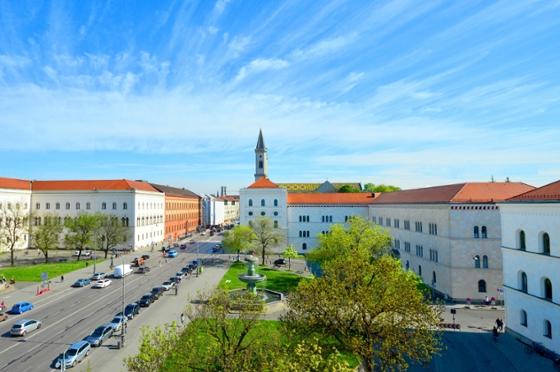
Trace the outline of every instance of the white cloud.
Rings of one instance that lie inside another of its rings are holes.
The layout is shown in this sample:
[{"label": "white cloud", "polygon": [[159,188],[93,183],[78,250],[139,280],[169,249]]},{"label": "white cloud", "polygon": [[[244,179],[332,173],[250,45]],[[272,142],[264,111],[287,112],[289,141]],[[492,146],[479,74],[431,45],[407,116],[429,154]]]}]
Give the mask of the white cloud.
[{"label": "white cloud", "polygon": [[244,79],[253,74],[273,70],[280,70],[289,67],[289,62],[285,60],[281,59],[272,58],[272,59],[259,58],[253,60],[248,64],[242,67],[241,68],[235,78],[235,82],[239,82]]}]

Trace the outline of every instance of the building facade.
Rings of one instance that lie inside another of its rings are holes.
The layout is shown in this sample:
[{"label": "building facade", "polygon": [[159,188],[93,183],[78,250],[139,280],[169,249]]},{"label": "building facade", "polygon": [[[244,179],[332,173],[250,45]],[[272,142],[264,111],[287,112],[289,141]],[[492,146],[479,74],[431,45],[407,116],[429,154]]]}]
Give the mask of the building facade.
[{"label": "building facade", "polygon": [[[0,252],[8,250],[10,243],[7,234],[10,234],[16,237],[14,249],[23,249],[29,247],[28,224],[27,218],[29,218],[31,205],[31,185],[29,181],[9,178],[0,178]],[[14,219],[22,219],[20,223]]]},{"label": "building facade", "polygon": [[387,229],[393,238],[393,247],[400,257],[403,268],[414,271],[436,292],[447,298],[459,301],[471,300],[480,301],[494,297],[497,301],[501,300],[502,276],[502,260],[500,248],[501,236],[500,214],[497,202],[532,189],[532,187],[522,183],[504,182],[488,182],[486,183],[466,183],[384,193],[374,200],[370,207],[370,217],[372,221]]},{"label": "building facade", "polygon": [[510,199],[500,205],[502,230],[502,247],[504,271],[504,290],[506,313],[506,325],[508,330],[522,337],[540,344],[560,355],[560,180]]},{"label": "building facade", "polygon": [[150,184],[156,189],[165,194],[165,226],[164,239],[169,242],[173,242],[189,233],[196,231],[198,227],[202,224],[201,217],[201,197],[191,191],[186,189],[157,184]]},{"label": "building facade", "polygon": [[203,222],[205,226],[212,226],[223,225],[225,222],[225,209],[224,200],[221,199],[212,195],[205,195],[202,200],[204,215]]},{"label": "building facade", "polygon": [[238,222],[240,217],[239,196],[237,195],[225,195],[225,194],[217,198],[223,201],[224,205],[224,224],[233,224]]}]

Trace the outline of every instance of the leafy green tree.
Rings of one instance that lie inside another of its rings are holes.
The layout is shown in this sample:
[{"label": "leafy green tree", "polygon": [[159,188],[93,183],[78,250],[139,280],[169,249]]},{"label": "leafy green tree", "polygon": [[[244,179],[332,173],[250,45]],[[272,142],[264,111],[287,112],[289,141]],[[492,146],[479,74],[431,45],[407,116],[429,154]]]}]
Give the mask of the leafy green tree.
[{"label": "leafy green tree", "polygon": [[41,225],[32,227],[30,230],[31,231],[32,245],[43,253],[45,259],[45,263],[48,263],[49,256],[49,251],[58,247],[60,242],[60,238],[63,228],[62,224],[58,222],[58,217],[54,215],[48,215],[43,217],[43,222]]},{"label": "leafy green tree", "polygon": [[280,357],[276,359],[276,364],[273,370],[276,372],[350,372],[356,370],[350,367],[342,358],[340,353],[334,348],[327,350],[322,346],[317,338],[313,338],[309,340],[304,340],[297,343],[293,350],[285,350]]},{"label": "leafy green tree", "polygon": [[274,227],[271,219],[266,217],[259,217],[254,220],[250,221],[249,225],[252,229],[254,234],[253,245],[261,255],[262,265],[265,265],[265,261],[268,250],[272,247],[281,243],[284,239],[284,237],[280,230]]},{"label": "leafy green tree", "polygon": [[180,338],[180,330],[176,323],[173,323],[162,326],[158,326],[151,328],[146,326],[142,327],[141,341],[138,354],[127,357],[124,362],[128,370],[132,372],[151,372],[160,371],[167,357],[173,353]]},{"label": "leafy green tree", "polygon": [[342,185],[338,190],[338,192],[345,193],[356,193],[361,191],[355,187],[351,185]]},{"label": "leafy green tree", "polygon": [[291,259],[294,258],[298,258],[299,256],[299,252],[291,245],[289,245],[283,253],[283,257],[288,259],[288,269],[291,270]]},{"label": "leafy green tree", "polygon": [[362,359],[362,366],[366,371],[383,370],[406,370],[409,362],[428,362],[439,349],[439,340],[435,330],[439,321],[439,310],[427,303],[422,292],[417,289],[417,282],[413,273],[403,271],[399,262],[393,258],[385,256],[372,260],[364,260],[359,251],[351,251],[331,260],[324,266],[323,276],[300,283],[296,291],[288,299],[289,310],[283,320],[293,329],[308,335],[316,335],[320,337],[334,337],[339,344]]},{"label": "leafy green tree", "polygon": [[382,184],[376,185],[372,183],[366,183],[364,186],[364,191],[371,192],[381,192],[385,193],[397,191],[399,191],[402,189],[399,187],[390,185],[386,185]]},{"label": "leafy green tree", "polygon": [[24,214],[18,202],[14,207],[11,204],[5,203],[3,208],[0,211],[0,248],[4,248],[10,252],[10,262],[11,266],[15,266],[15,259],[14,254],[19,242],[23,241],[25,235],[28,229],[28,219]]},{"label": "leafy green tree", "polygon": [[353,252],[357,252],[362,259],[367,260],[389,253],[392,239],[386,230],[361,217],[351,217],[346,226],[339,224],[332,225],[329,234],[323,234],[319,235],[319,246],[308,255],[310,260],[318,261],[321,264],[325,263],[340,256],[348,255]]},{"label": "leafy green tree", "polygon": [[79,261],[83,250],[94,243],[94,235],[99,225],[99,216],[92,214],[81,214],[77,217],[67,219],[64,224],[67,230],[64,240],[66,248],[76,249],[78,252],[77,260]]},{"label": "leafy green tree", "polygon": [[106,259],[109,251],[119,245],[127,241],[129,229],[119,222],[118,216],[102,214],[100,213],[95,215],[97,219],[97,225],[94,234],[94,238],[97,245],[104,253]]},{"label": "leafy green tree", "polygon": [[226,232],[224,237],[223,244],[226,252],[237,252],[237,259],[239,262],[240,256],[240,252],[247,250],[256,237],[255,234],[250,226],[240,225],[236,225],[233,229]]}]

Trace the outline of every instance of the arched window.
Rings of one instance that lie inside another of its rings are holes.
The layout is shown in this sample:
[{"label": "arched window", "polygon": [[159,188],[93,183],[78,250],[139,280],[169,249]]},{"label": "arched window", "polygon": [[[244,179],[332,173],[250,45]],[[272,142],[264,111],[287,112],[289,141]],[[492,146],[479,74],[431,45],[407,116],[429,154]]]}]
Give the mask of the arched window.
[{"label": "arched window", "polygon": [[80,209],[80,203],[78,202],[76,202],[75,206],[77,211],[78,210]]},{"label": "arched window", "polygon": [[478,292],[481,293],[486,293],[486,284],[485,280],[479,280],[478,283]]},{"label": "arched window", "polygon": [[478,226],[474,226],[473,230],[473,234],[474,238],[479,238],[479,228]]},{"label": "arched window", "polygon": [[482,262],[482,266],[484,269],[488,269],[488,256],[484,255],[483,258]]},{"label": "arched window", "polygon": [[250,210],[248,213],[249,216],[252,216],[253,214],[252,210],[251,212]]},{"label": "arched window", "polygon": [[552,326],[550,321],[546,320],[544,320],[544,331],[543,335],[548,338],[552,338]]},{"label": "arched window", "polygon": [[481,237],[482,239],[486,239],[487,237],[487,228],[486,226],[482,226],[481,229]]},{"label": "arched window", "polygon": [[543,283],[543,296],[545,300],[552,301],[553,292],[552,288],[552,284],[549,278],[544,278]]},{"label": "arched window", "polygon": [[261,199],[261,207],[265,207],[266,203],[265,204],[265,199]]},{"label": "arched window", "polygon": [[432,285],[435,285],[437,282],[436,272],[434,271],[433,270],[432,277]]},{"label": "arched window", "polygon": [[102,210],[104,210],[108,207],[107,206],[106,202],[102,202]]},{"label": "arched window", "polygon": [[529,292],[528,291],[528,283],[527,276],[525,272],[521,272],[520,275],[520,290],[525,293]]},{"label": "arched window", "polygon": [[253,202],[252,199],[249,199],[248,204],[251,208],[253,206]]},{"label": "arched window", "polygon": [[307,248],[307,243],[302,243],[302,250],[306,250]]},{"label": "arched window", "polygon": [[522,229],[520,232],[519,230],[519,235],[518,237],[519,241],[518,248],[521,250],[525,251],[526,249],[526,244],[525,233]]},{"label": "arched window", "polygon": [[406,270],[409,270],[410,266],[408,259],[406,262]]},{"label": "arched window", "polygon": [[423,266],[419,265],[418,270],[418,275],[421,276],[422,276],[422,267]]},{"label": "arched window", "polygon": [[278,200],[276,199],[274,199],[274,207],[278,207]]},{"label": "arched window", "polygon": [[474,263],[475,268],[480,268],[481,264],[480,260],[480,256],[478,255],[477,255],[473,257]]},{"label": "arched window", "polygon": [[542,236],[542,253],[545,255],[550,255],[550,238],[548,233],[544,233]]},{"label": "arched window", "polygon": [[259,214],[261,214],[261,216],[265,216],[267,214],[263,211]]},{"label": "arched window", "polygon": [[527,327],[527,314],[525,310],[521,310],[520,313],[520,324],[525,327]]}]

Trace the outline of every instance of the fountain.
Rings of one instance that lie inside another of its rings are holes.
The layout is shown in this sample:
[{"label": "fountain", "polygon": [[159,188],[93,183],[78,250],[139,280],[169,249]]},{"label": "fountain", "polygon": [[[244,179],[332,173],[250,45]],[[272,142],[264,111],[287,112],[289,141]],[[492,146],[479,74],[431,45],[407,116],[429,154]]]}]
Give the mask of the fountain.
[{"label": "fountain", "polygon": [[247,272],[238,277],[242,282],[247,283],[247,288],[229,291],[231,296],[237,296],[242,295],[245,293],[249,293],[253,295],[258,296],[266,303],[270,303],[283,300],[285,296],[281,293],[267,289],[257,289],[256,284],[265,280],[266,280],[266,276],[256,273],[256,263],[258,259],[251,255],[245,258],[247,265]]}]

